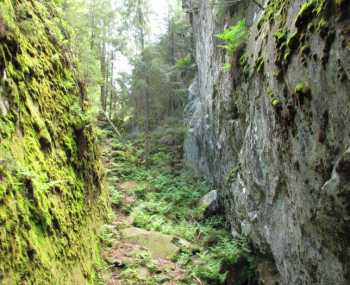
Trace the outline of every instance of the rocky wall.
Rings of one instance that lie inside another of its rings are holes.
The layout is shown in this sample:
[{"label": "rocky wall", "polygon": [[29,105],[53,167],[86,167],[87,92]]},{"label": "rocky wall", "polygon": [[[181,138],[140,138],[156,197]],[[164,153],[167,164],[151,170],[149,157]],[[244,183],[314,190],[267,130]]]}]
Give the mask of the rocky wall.
[{"label": "rocky wall", "polygon": [[[208,1],[185,1],[185,7],[191,16],[195,38],[198,76],[191,88],[191,111],[188,116],[189,130],[185,146],[186,156],[190,164],[201,173],[207,176],[219,190],[220,199],[232,228],[232,234],[248,235],[262,255],[273,261],[277,274],[271,281],[283,284],[350,284],[349,239],[349,152],[350,134],[347,129],[350,122],[350,80],[350,2],[346,0],[296,0],[270,0],[263,4],[263,9],[251,1],[239,1],[224,9],[224,15]],[[245,19],[249,27],[248,40],[231,56],[218,46],[216,34],[241,19]],[[224,70],[223,66],[228,60],[231,64],[231,71]]]},{"label": "rocky wall", "polygon": [[97,229],[104,218],[105,208],[105,193],[103,185],[103,173],[93,131],[81,105],[84,95],[69,48],[69,35],[53,1],[1,0],[0,5],[0,284],[92,284],[96,278],[96,265],[99,259]]}]

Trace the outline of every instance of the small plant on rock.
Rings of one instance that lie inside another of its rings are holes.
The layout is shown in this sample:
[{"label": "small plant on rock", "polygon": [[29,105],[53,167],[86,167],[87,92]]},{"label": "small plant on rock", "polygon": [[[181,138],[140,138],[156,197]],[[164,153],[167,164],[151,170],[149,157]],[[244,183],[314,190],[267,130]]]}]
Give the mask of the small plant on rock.
[{"label": "small plant on rock", "polygon": [[[248,30],[246,24],[244,20],[241,20],[236,24],[226,29],[221,33],[217,35],[217,38],[223,41],[225,43],[221,45],[218,45],[219,48],[222,48],[228,51],[231,56],[233,56],[239,47],[242,46],[248,35]],[[225,63],[223,68],[225,72],[231,70],[231,64],[229,63]]]},{"label": "small plant on rock", "polygon": [[224,43],[223,45],[219,45],[218,47],[226,49],[230,54],[234,54],[237,49],[246,39],[248,35],[248,30],[246,24],[244,20],[242,20],[237,23],[226,29],[221,33],[217,35],[217,38],[223,41]]}]

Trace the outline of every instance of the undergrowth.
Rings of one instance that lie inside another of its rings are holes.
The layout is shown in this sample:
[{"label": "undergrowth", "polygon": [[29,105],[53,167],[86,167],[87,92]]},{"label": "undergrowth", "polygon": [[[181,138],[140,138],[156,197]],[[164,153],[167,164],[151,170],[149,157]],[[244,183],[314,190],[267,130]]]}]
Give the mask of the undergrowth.
[{"label": "undergrowth", "polygon": [[[207,183],[203,180],[194,176],[192,172],[185,168],[174,159],[175,155],[164,146],[158,145],[152,153],[149,166],[144,165],[142,147],[143,143],[139,141],[132,144],[113,143],[113,151],[116,156],[112,168],[118,175],[119,181],[136,181],[138,186],[133,192],[137,202],[131,209],[127,209],[133,218],[133,225],[137,227],[160,232],[171,235],[176,237],[181,249],[173,261],[185,268],[187,277],[179,284],[199,284],[198,279],[205,284],[224,284],[227,273],[224,268],[224,264],[234,264],[240,256],[244,256],[249,259],[250,250],[247,242],[244,238],[233,240],[222,216],[205,217],[203,208],[199,207],[199,201],[210,189]],[[113,206],[122,208],[122,194],[113,186],[111,194]],[[130,267],[126,273],[130,279],[135,272]]]}]

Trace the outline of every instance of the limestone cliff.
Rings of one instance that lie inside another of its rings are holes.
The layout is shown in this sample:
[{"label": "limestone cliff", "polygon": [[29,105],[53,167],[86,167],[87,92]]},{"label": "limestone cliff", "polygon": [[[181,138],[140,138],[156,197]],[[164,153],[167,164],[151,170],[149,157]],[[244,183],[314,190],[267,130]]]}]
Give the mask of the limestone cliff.
[{"label": "limestone cliff", "polygon": [[101,213],[104,208],[104,193],[101,183],[103,176],[91,127],[81,107],[84,91],[78,82],[73,62],[68,48],[69,36],[62,21],[58,15],[53,1],[1,0],[0,5],[0,284],[91,284],[95,277],[94,266],[98,256],[97,228],[103,217]]},{"label": "limestone cliff", "polygon": [[[229,1],[224,7],[212,4],[226,1],[202,1],[186,0],[184,6],[190,15],[194,32],[198,76],[190,88],[189,127],[185,148],[186,156],[191,165],[211,180],[219,190],[221,201],[234,234],[240,233],[249,236],[262,255],[273,262],[279,284],[350,284],[349,200],[350,196],[350,134],[347,127],[350,122],[350,28],[350,2],[346,0],[272,0],[261,3],[263,8],[252,1]],[[245,19],[249,27],[249,38],[231,57],[222,49],[218,48],[219,41],[215,35],[241,19]],[[230,59],[231,71],[225,71],[222,67]]]}]

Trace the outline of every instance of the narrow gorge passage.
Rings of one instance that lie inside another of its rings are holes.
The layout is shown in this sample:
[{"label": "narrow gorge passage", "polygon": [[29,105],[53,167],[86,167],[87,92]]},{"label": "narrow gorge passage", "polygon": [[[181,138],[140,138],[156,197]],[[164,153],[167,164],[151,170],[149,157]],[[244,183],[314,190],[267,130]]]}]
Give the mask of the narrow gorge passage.
[{"label": "narrow gorge passage", "polygon": [[350,0],[0,0],[0,285],[350,285]]}]

